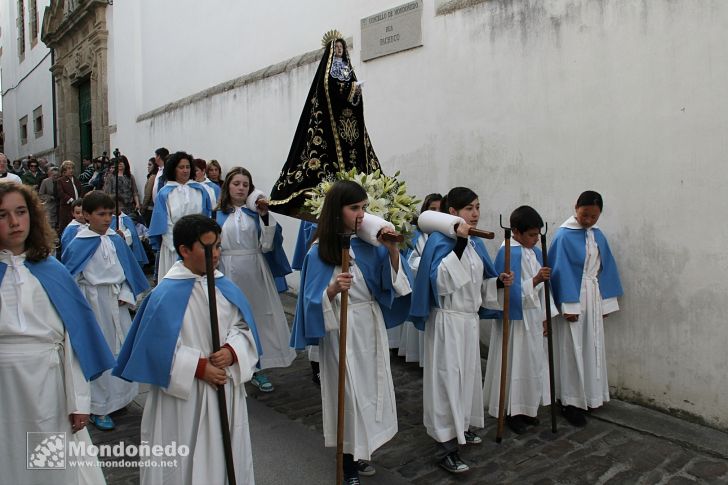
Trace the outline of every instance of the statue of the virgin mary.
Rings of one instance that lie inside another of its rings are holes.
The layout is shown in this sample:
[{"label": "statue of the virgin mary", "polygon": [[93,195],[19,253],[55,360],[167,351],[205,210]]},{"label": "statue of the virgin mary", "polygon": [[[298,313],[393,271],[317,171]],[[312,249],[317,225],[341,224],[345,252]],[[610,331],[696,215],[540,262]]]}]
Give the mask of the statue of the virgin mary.
[{"label": "statue of the virgin mary", "polygon": [[358,172],[369,173],[381,168],[372,146],[364,122],[362,92],[353,70],[345,41],[338,31],[329,31],[322,40],[325,49],[303,109],[286,162],[271,192],[270,207],[275,212],[299,217],[308,190],[319,184],[322,180],[339,172],[357,168]]}]

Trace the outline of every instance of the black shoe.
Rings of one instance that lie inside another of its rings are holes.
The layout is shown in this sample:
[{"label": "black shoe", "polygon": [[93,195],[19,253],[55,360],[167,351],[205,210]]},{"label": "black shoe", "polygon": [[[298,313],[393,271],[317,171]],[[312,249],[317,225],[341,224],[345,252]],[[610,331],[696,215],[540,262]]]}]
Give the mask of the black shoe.
[{"label": "black shoe", "polygon": [[360,485],[360,480],[358,476],[354,476],[352,477],[344,478],[343,485]]},{"label": "black shoe", "polygon": [[522,418],[524,422],[527,426],[537,426],[540,424],[540,420],[536,417],[533,417],[525,415],[521,415]]},{"label": "black shoe", "polygon": [[441,460],[439,463],[440,466],[449,472],[454,473],[462,473],[467,471],[471,468],[461,460],[457,451],[451,453]]},{"label": "black shoe", "polygon": [[466,444],[471,445],[475,445],[482,444],[482,438],[481,438],[476,434],[475,433],[468,430],[464,432],[464,436],[466,441]]},{"label": "black shoe", "polygon": [[321,384],[320,379],[320,367],[319,362],[311,361],[310,364],[311,364],[312,374],[312,382],[318,386],[320,387]]},{"label": "black shoe", "polygon": [[517,434],[523,434],[527,431],[526,424],[524,420],[522,415],[517,415],[513,416],[506,416],[506,423],[513,432]]},{"label": "black shoe", "polygon": [[375,467],[370,463],[366,461],[362,460],[357,460],[357,466],[358,472],[360,476],[373,476],[376,472]]},{"label": "black shoe", "polygon": [[572,425],[576,427],[583,427],[587,425],[586,419],[584,415],[584,411],[578,408],[568,405],[570,406],[561,406],[561,412],[565,419]]}]

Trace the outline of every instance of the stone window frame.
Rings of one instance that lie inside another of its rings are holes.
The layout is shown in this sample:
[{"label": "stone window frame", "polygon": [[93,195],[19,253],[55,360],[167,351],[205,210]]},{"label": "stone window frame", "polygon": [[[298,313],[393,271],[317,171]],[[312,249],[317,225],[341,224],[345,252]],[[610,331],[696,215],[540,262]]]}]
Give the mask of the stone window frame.
[{"label": "stone window frame", "polygon": [[18,43],[18,52],[19,62],[23,62],[25,55],[25,0],[17,0],[17,17],[16,22],[18,31],[18,35],[17,39]]},{"label": "stone window frame", "polygon": [[38,42],[40,30],[40,24],[37,4],[37,0],[29,0],[29,29],[31,45],[31,50]]},{"label": "stone window frame", "polygon": [[43,130],[44,126],[43,119],[43,115],[42,104],[33,110],[33,126],[35,138],[39,138],[43,136]]},{"label": "stone window frame", "polygon": [[19,130],[18,137],[20,141],[21,145],[27,144],[28,140],[28,128],[27,130],[28,116],[26,115],[19,119]]}]

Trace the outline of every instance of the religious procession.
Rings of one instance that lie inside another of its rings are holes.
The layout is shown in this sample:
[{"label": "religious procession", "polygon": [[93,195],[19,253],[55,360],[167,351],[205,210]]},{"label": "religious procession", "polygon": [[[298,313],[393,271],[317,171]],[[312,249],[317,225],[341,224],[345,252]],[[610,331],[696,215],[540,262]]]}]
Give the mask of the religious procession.
[{"label": "religious procession", "polygon": [[[270,5],[224,7],[262,22],[244,32],[231,28],[244,18],[208,12],[216,3],[52,1],[4,4],[2,32],[11,18],[23,36],[0,35],[4,120],[0,167],[0,431],[0,484],[173,484],[719,483],[728,483],[728,378],[720,371],[728,336],[717,315],[725,257],[698,271],[681,260],[705,257],[725,231],[685,244],[666,227],[702,228],[703,217],[687,210],[685,199],[719,210],[726,205],[710,187],[725,180],[705,118],[728,128],[728,109],[717,113],[710,104],[727,98],[728,57],[720,54],[728,6],[718,1],[633,4],[617,0],[449,1],[328,5],[323,20],[297,2],[285,2],[285,13]],[[208,13],[220,40],[171,39],[178,24],[193,17],[203,24]],[[699,26],[696,38],[655,54],[673,31]],[[20,110],[35,103],[34,133],[14,122]],[[270,21],[278,27],[275,41],[247,46]],[[705,93],[687,85],[687,73],[704,72]],[[712,178],[684,168],[697,162]],[[121,40],[127,27],[137,41]]]}]

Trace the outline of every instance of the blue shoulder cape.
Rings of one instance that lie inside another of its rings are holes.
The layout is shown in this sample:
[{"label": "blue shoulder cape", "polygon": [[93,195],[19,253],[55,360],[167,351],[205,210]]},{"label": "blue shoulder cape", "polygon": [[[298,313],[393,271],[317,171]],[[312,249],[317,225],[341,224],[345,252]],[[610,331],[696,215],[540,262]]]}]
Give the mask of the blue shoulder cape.
[{"label": "blue shoulder cape", "polygon": [[[554,302],[559,306],[563,303],[575,303],[579,302],[582,277],[586,256],[586,230],[561,227],[554,236],[548,252],[549,262],[552,268],[551,283]],[[622,296],[623,291],[616,263],[610,249],[606,238],[600,229],[593,229],[594,237],[599,249],[601,264],[601,268],[598,275],[598,280],[601,294],[603,299]]]},{"label": "blue shoulder cape", "polygon": [[[523,320],[522,297],[522,246],[518,245],[513,245],[511,249],[510,271],[514,273],[514,280],[510,288],[510,295],[509,320]],[[505,247],[501,246],[496,257],[495,264],[495,269],[499,274],[505,271]],[[539,247],[533,247],[537,259],[542,266],[543,264],[542,254]],[[499,318],[502,318],[502,312],[498,311]]]},{"label": "blue shoulder cape", "polygon": [[[270,252],[262,253],[267,262],[272,275],[277,280],[292,272],[292,270],[282,245],[283,245],[282,229],[280,225],[276,223],[276,228],[273,243],[273,248]],[[261,232],[260,219],[258,213],[243,206],[242,211],[253,218],[259,237]],[[216,211],[216,220],[222,229],[230,214],[222,211]],[[278,281],[276,281],[276,287],[280,293],[280,287]],[[287,290],[287,286],[283,291]]]},{"label": "blue shoulder cape", "polygon": [[303,266],[303,262],[313,237],[317,228],[317,224],[307,221],[300,221],[299,230],[295,246],[293,259],[291,263],[291,267],[296,270],[301,270]]},{"label": "blue shoulder cape", "polygon": [[217,184],[209,180],[208,180],[204,182],[204,184],[213,189],[213,193],[214,193],[217,200],[219,200],[220,199],[221,189]]},{"label": "blue shoulder cape", "polygon": [[[168,196],[178,185],[171,185],[165,184],[158,192],[157,198],[155,202],[149,229],[149,237],[153,248],[157,251],[160,249],[162,237],[167,231],[168,222],[167,205]],[[186,185],[202,194],[202,214],[210,218],[212,212],[211,202],[207,190],[200,184],[196,182],[190,182]]]},{"label": "blue shoulder cape", "polygon": [[[423,331],[432,306],[439,307],[439,302],[437,288],[437,273],[440,262],[455,249],[456,240],[449,237],[439,232],[433,232],[429,236],[421,257],[413,291],[412,304],[410,312],[410,319],[419,330]],[[478,238],[471,238],[475,250],[482,260],[484,269],[483,278],[487,279],[497,277],[493,264],[483,242]],[[498,312],[481,308],[479,312],[480,319],[492,319],[498,317]]]},{"label": "blue shoulder cape", "polygon": [[[25,261],[25,265],[41,284],[62,321],[68,333],[73,350],[80,364],[81,369],[86,379],[92,380],[98,377],[105,371],[113,367],[115,363],[114,358],[98,325],[97,321],[91,308],[66,268],[56,258],[48,257],[43,260],[36,262]],[[7,269],[6,263],[0,263],[0,283],[4,277]]]},{"label": "blue shoulder cape", "polygon": [[[164,278],[143,302],[134,320],[117,360],[117,364],[111,374],[129,381],[146,383],[166,388],[169,384],[171,369],[177,342],[195,279],[176,279]],[[258,353],[262,356],[262,352],[252,311],[246,298],[237,286],[222,275],[215,279],[216,286],[227,300],[236,306],[253,333]],[[209,319],[204,324],[209,327]]]},{"label": "blue shoulder cape", "polygon": [[[84,270],[86,266],[93,256],[101,243],[100,235],[99,237],[88,237],[76,238],[72,240],[68,247],[63,250],[62,257],[62,261],[70,273],[74,277]],[[134,295],[137,296],[150,287],[149,284],[139,265],[135,260],[131,251],[122,238],[117,233],[109,236],[115,247],[117,256],[122,266],[127,281]]]},{"label": "blue shoulder cape", "polygon": [[[130,247],[133,254],[140,266],[144,266],[149,262],[133,221],[124,213],[121,218],[122,224],[131,232],[132,243]],[[112,216],[111,228],[116,229],[116,216]]]},{"label": "blue shoulder cape", "polygon": [[64,250],[68,245],[75,237],[78,231],[82,226],[77,224],[71,225],[69,224],[64,230],[60,238],[61,242],[61,246]]},{"label": "blue shoulder cape", "polygon": [[[319,339],[326,334],[323,317],[322,296],[325,289],[328,285],[335,267],[320,260],[318,253],[318,244],[314,244],[304,259],[296,309],[291,336],[291,347],[300,350],[309,345],[318,345]],[[406,321],[410,303],[410,295],[398,297],[392,286],[389,254],[385,246],[375,247],[357,238],[353,238],[350,243],[356,258],[356,263],[363,275],[368,288],[379,305],[387,328],[392,328]],[[407,264],[401,260],[400,268],[412,283],[412,278]]]}]

